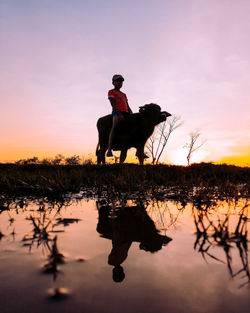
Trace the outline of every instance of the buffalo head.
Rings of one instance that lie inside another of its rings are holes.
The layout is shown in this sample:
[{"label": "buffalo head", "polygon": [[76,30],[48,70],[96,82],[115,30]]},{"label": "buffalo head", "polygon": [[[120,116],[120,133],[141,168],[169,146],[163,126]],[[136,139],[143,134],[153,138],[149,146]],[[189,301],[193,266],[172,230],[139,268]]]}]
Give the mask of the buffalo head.
[{"label": "buffalo head", "polygon": [[153,119],[154,117],[155,123],[156,125],[164,121],[165,121],[168,116],[171,116],[171,114],[165,111],[161,111],[161,107],[158,105],[154,103],[149,103],[151,104],[145,104],[144,106],[140,106],[139,108],[139,112],[143,114],[152,116]]}]

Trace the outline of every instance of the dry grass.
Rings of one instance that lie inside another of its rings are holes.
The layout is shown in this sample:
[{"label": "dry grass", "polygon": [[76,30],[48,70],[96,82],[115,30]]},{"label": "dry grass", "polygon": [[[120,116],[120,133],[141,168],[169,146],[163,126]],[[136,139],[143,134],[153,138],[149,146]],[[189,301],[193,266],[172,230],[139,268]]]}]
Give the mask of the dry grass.
[{"label": "dry grass", "polygon": [[89,164],[81,165],[62,165],[30,164],[26,165],[14,164],[0,164],[0,187],[1,193],[9,194],[13,193],[24,194],[61,194],[69,192],[76,192],[88,188],[94,192],[123,192],[130,193],[135,192],[156,194],[161,195],[164,190],[168,190],[172,188],[177,189],[179,194],[184,194],[192,190],[195,186],[201,188],[206,188],[219,189],[221,194],[225,193],[237,196],[240,192],[244,196],[248,196],[250,188],[250,168],[244,168],[226,165],[216,165],[209,163],[199,163],[189,167],[179,166],[157,165],[147,165],[143,166],[132,164],[117,164],[102,166]]}]

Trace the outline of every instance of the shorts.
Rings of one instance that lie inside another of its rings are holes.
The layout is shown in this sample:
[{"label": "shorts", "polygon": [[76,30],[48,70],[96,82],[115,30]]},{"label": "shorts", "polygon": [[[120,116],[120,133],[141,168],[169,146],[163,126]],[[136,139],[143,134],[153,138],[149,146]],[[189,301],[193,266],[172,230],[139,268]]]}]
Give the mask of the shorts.
[{"label": "shorts", "polygon": [[[120,111],[121,114],[122,112],[123,117],[126,117],[130,114],[128,112]],[[118,113],[114,111],[112,111],[112,117],[118,117]]]}]

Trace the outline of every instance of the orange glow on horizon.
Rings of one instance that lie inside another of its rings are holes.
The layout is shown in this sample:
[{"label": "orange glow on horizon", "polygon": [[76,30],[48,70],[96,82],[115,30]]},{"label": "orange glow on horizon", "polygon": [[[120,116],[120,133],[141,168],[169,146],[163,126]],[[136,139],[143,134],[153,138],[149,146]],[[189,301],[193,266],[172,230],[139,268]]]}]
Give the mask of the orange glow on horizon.
[{"label": "orange glow on horizon", "polygon": [[214,163],[219,164],[224,163],[230,165],[234,165],[244,167],[250,167],[250,155],[239,155],[237,156],[231,156],[225,157]]},{"label": "orange glow on horizon", "polygon": [[[31,158],[36,157],[40,160],[46,159],[53,160],[57,154],[61,154],[65,158],[70,157],[74,155],[78,155],[83,163],[88,160],[90,160],[94,163],[96,163],[96,159],[95,152],[89,153],[75,153],[74,151],[66,153],[58,152],[60,153],[49,153],[43,152],[37,153],[33,153],[31,149],[21,153],[17,153],[9,151],[5,154],[3,154],[0,163],[13,163],[19,160],[23,159],[27,159]],[[210,160],[209,162],[216,164],[225,164],[238,166],[243,167],[250,167],[250,153],[246,154],[242,154],[231,156],[225,156],[218,160]],[[186,160],[182,154],[178,159],[178,154],[176,154],[175,162],[173,159],[167,160],[161,160],[161,164],[183,165],[187,165]],[[135,155],[135,151],[134,149],[131,151],[129,151],[125,163],[130,163],[139,164],[138,158]],[[113,158],[106,158],[106,162],[112,164],[119,161],[119,157],[120,153],[115,150]],[[198,156],[193,158],[192,163],[208,162],[208,160],[204,160]],[[151,159],[147,159],[149,160],[145,160],[144,164],[151,164]]]},{"label": "orange glow on horizon", "polygon": [[233,147],[232,152],[234,152],[230,155],[226,156],[222,158],[217,162],[215,163],[224,163],[232,165],[247,167],[250,167],[250,147],[248,146],[235,146],[237,147]]}]

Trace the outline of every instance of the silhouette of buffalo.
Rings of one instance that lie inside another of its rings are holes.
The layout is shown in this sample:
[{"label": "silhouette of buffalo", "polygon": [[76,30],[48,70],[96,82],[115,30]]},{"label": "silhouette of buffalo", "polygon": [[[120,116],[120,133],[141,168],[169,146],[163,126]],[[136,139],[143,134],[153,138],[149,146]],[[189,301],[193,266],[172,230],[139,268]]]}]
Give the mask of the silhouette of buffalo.
[{"label": "silhouette of buffalo", "polygon": [[144,206],[139,205],[135,206],[118,206],[114,207],[115,211],[115,215],[111,215],[112,207],[108,205],[103,205],[98,208],[98,217],[97,232],[99,232],[103,238],[112,239],[113,241],[113,246],[118,244],[120,242],[118,246],[126,242],[130,242],[130,245],[127,245],[128,250],[132,242],[140,242],[139,248],[146,251],[150,251],[152,253],[156,252],[162,249],[162,247],[168,244],[172,239],[165,235],[161,235],[159,230],[157,230],[154,222],[148,214]]},{"label": "silhouette of buffalo", "polygon": [[[140,107],[139,112],[129,115],[116,126],[112,149],[121,151],[120,158],[120,163],[124,162],[126,158],[128,149],[133,147],[137,149],[137,154],[140,164],[143,164],[144,158],[144,147],[148,139],[152,134],[156,125],[166,120],[167,117],[172,115],[166,111],[162,111],[159,105],[152,103]],[[99,141],[96,149],[97,163],[100,164],[102,163],[105,164],[105,153],[108,147],[109,138],[109,134],[112,126],[112,114],[104,116],[98,119],[97,124],[98,131],[99,135]]]},{"label": "silhouette of buffalo", "polygon": [[100,233],[101,237],[112,240],[112,249],[108,257],[108,264],[114,266],[113,271],[113,280],[116,282],[120,282],[124,280],[125,274],[122,264],[128,256],[128,252],[133,242],[139,242],[139,248],[144,251],[154,253],[160,250],[170,242],[173,239],[165,235],[161,235],[154,222],[148,214],[144,206],[143,205],[131,206],[120,206],[112,207],[108,205],[103,205],[99,206],[97,202],[98,214],[97,232]]}]

